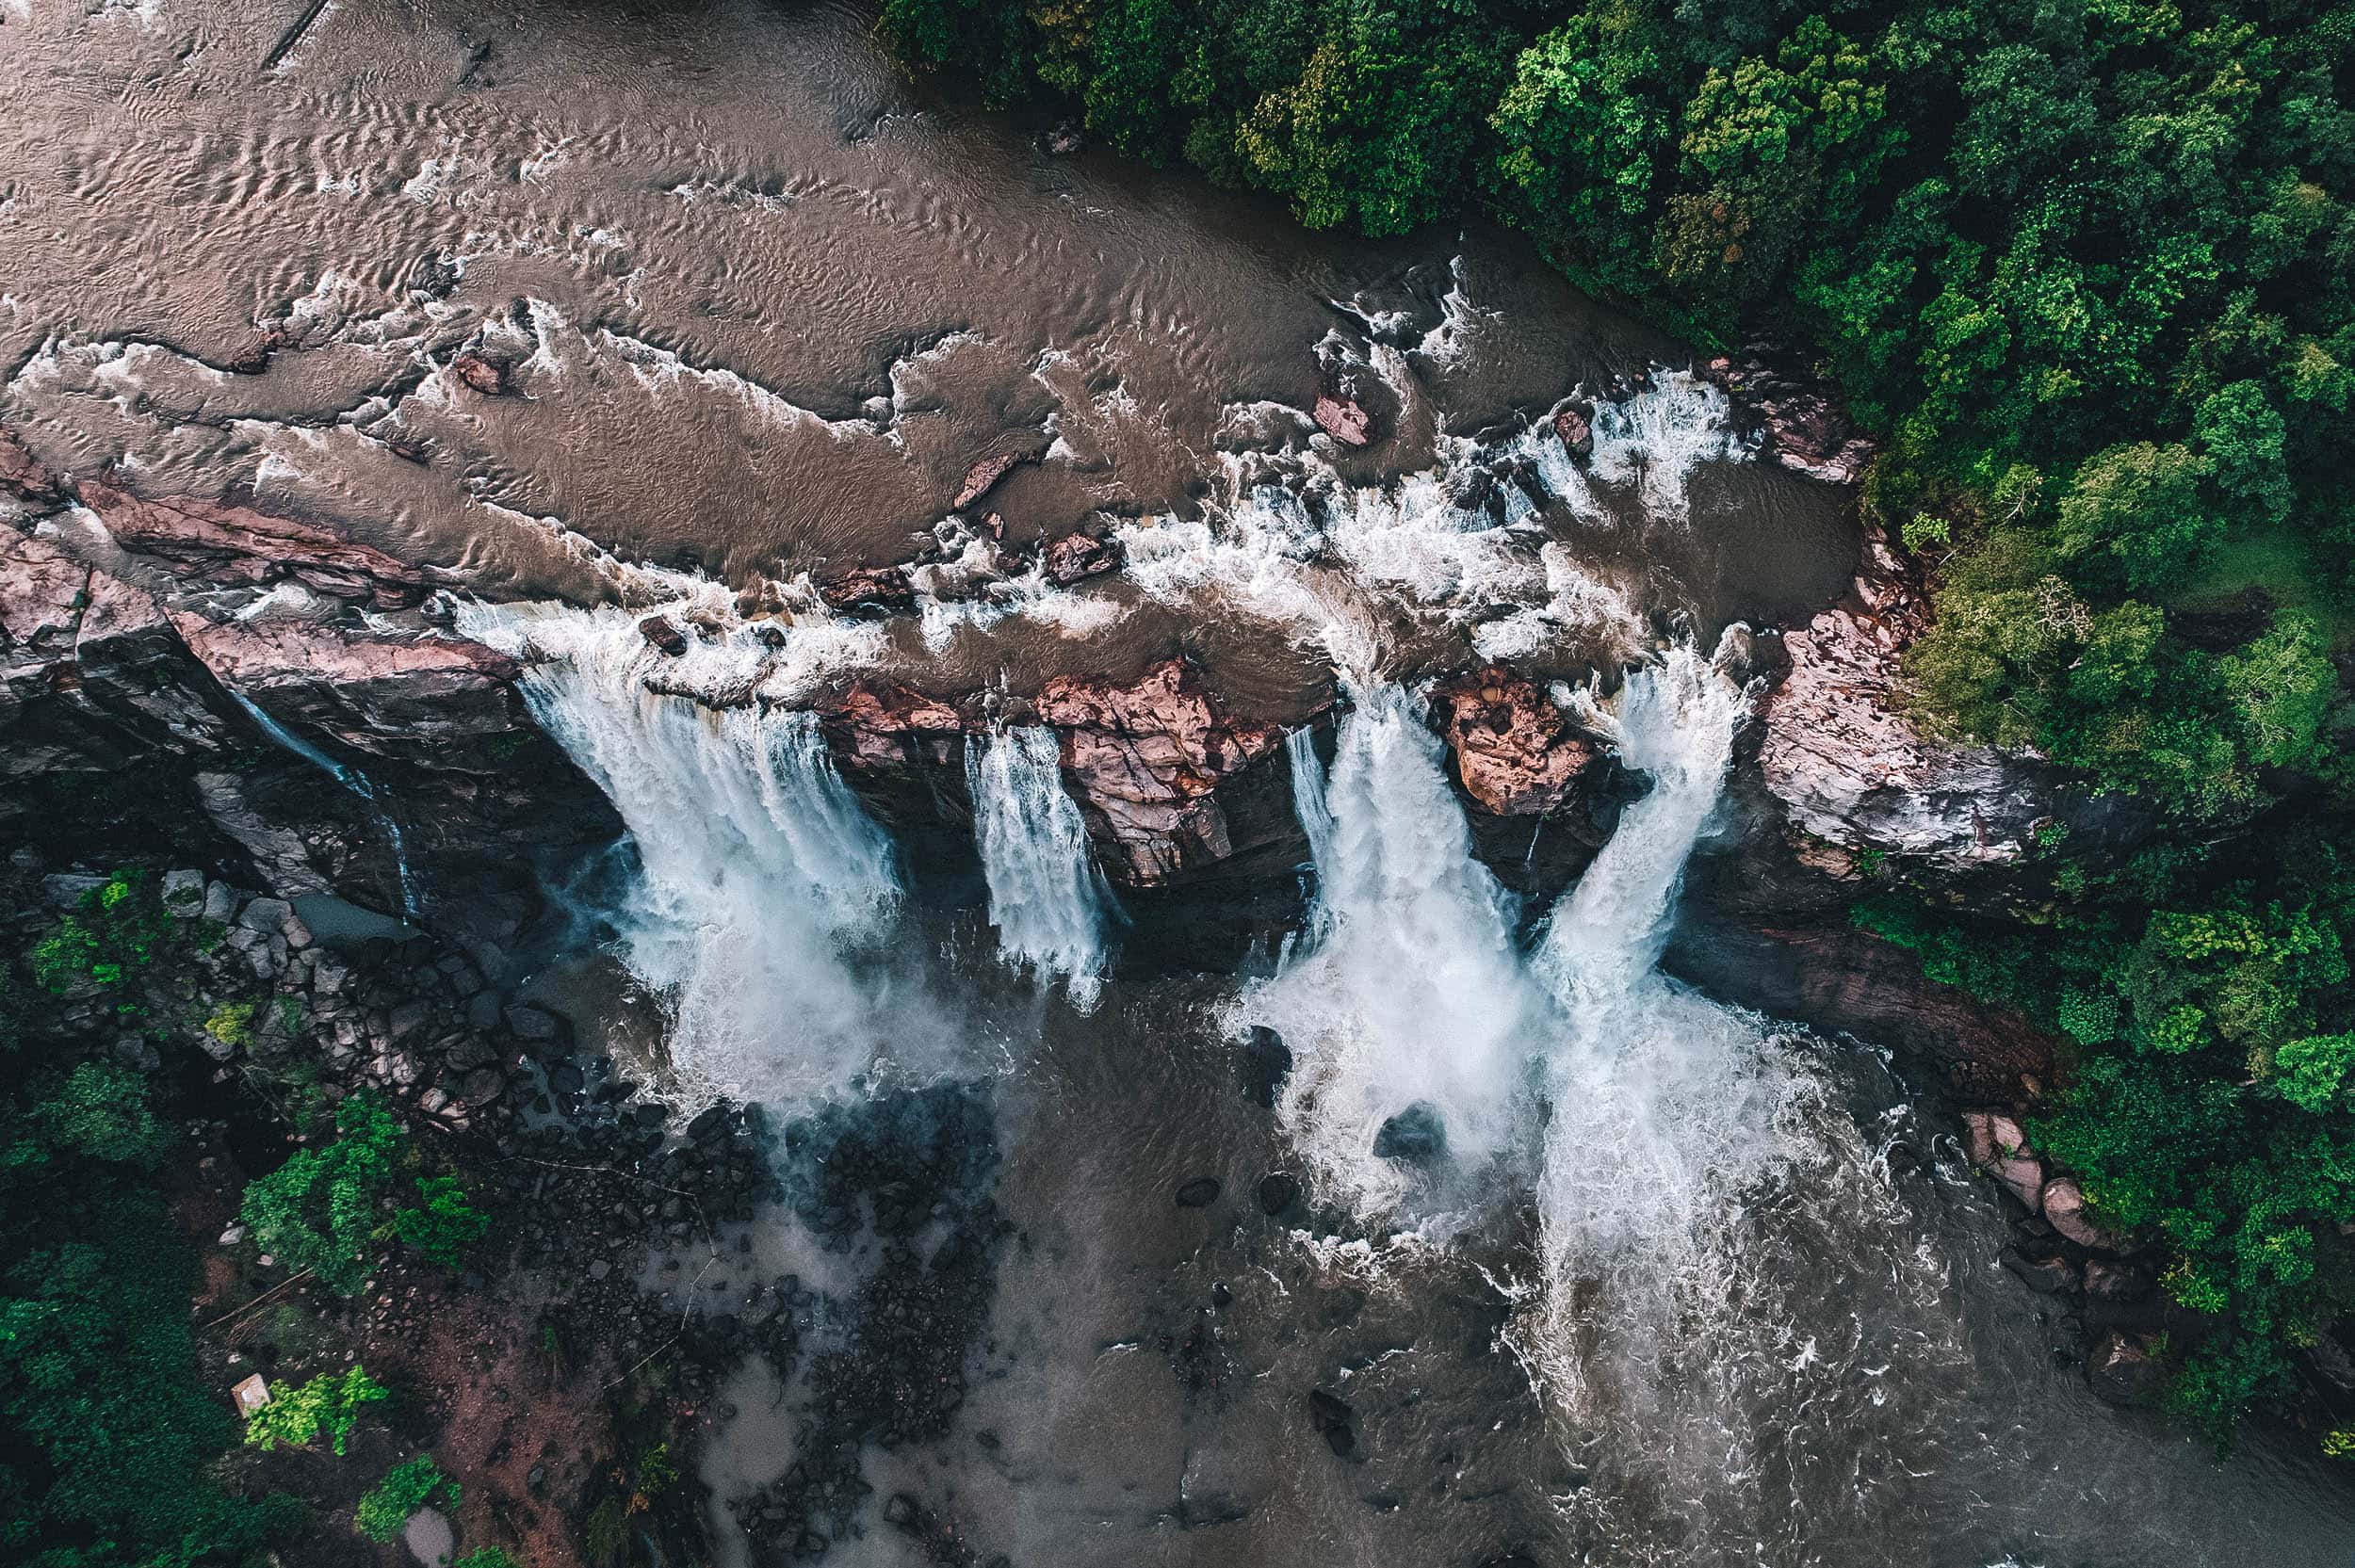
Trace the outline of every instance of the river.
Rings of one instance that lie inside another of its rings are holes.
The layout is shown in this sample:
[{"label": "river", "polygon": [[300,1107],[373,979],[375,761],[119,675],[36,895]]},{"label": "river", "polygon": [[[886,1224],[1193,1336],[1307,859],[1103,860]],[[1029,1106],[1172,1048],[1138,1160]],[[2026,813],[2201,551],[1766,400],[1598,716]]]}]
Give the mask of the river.
[{"label": "river", "polygon": [[[1843,497],[1748,452],[1675,342],[1580,297],[1510,237],[1475,230],[1377,245],[1300,234],[1274,208],[1091,152],[1049,157],[1031,126],[912,88],[876,52],[855,8],[0,0],[0,418],[51,466],[162,494],[247,493],[442,571],[476,634],[551,655],[528,679],[535,712],[619,807],[633,840],[596,902],[608,941],[553,960],[657,999],[654,1063],[680,1096],[759,1096],[784,1123],[865,1117],[894,1148],[945,1137],[934,1091],[976,1110],[986,1142],[906,1238],[925,1269],[969,1242],[986,1253],[979,1308],[935,1329],[966,1350],[960,1401],[914,1439],[846,1449],[876,1494],[915,1498],[918,1529],[870,1501],[806,1515],[828,1561],[1125,1564],[2193,1565],[2355,1561],[2355,1497],[2305,1452],[2258,1435],[2221,1463],[2161,1422],[2093,1399],[2044,1301],[1996,1266],[2005,1225],[1941,1119],[1877,1052],[1730,1010],[1653,967],[1685,858],[1713,830],[1739,702],[1705,655],[1730,622],[1783,622],[1838,594],[1856,558]],[[1030,689],[1058,672],[1121,679],[1180,651],[1241,714],[1287,721],[1340,696],[1330,752],[1294,749],[1309,914],[1234,976],[1166,975],[1129,948],[1118,897],[1075,851],[1075,823],[1035,735],[1011,729],[967,756],[981,819],[969,867],[914,866],[847,790],[791,699],[845,671],[885,671],[937,690]],[[1482,655],[1561,678],[1634,667],[1592,718],[1653,781],[1585,879],[1551,910],[1524,909],[1480,863],[1415,703],[1414,677]],[[749,1366],[703,1459],[722,1557],[752,1555],[728,1505],[812,1457],[807,1361],[791,1379]],[[892,1246],[823,1246],[786,1204],[726,1253],[710,1305],[788,1269],[835,1301],[817,1343],[869,1334],[849,1304]],[[785,604],[794,625],[758,662],[773,710],[648,697],[633,607],[670,600],[719,629],[669,680],[710,695],[752,668],[739,607]],[[847,567],[919,560],[917,614],[853,625],[812,613],[809,585]],[[1076,591],[1048,591],[1023,552],[1080,528],[1118,538],[1128,568]],[[1567,464],[1544,416],[1577,386],[1600,397],[1593,464]],[[1377,438],[1360,449],[1314,434],[1318,394],[1339,387],[1373,410]],[[951,507],[978,462],[1018,459],[976,509]]]}]

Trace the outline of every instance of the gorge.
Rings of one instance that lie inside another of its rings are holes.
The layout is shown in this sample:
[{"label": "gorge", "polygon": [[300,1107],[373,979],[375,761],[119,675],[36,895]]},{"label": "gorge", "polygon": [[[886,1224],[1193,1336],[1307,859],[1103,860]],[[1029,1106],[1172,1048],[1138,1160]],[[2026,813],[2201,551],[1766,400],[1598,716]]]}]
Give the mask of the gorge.
[{"label": "gorge", "polygon": [[[311,1500],[288,1563],[498,1551],[539,1564],[787,1563],[2085,1564],[2343,1563],[2355,1492],[2302,1434],[2254,1429],[2222,1459],[2152,1411],[2156,1365],[2195,1320],[2021,1132],[2072,1053],[2019,1011],[1967,994],[1850,917],[1885,878],[1964,905],[2046,897],[2045,842],[2141,843],[2152,822],[2035,756],[1940,739],[1905,704],[1896,659],[1927,617],[1917,560],[1858,519],[1852,484],[1870,444],[1768,355],[1707,356],[1575,292],[1521,242],[1488,228],[1355,243],[904,81],[853,8],[728,4],[680,11],[165,5],[0,8],[12,115],[0,201],[0,822],[19,948],[155,897],[132,975],[39,980],[12,1029],[171,1088],[185,1142],[151,1167],[191,1265],[203,1394],[360,1365],[407,1382],[342,1452],[232,1449],[227,1491]],[[399,1188],[455,1172],[487,1212],[455,1253],[380,1226],[349,1293],[256,1233],[238,1196],[342,1138],[377,1104],[414,1140]],[[362,1488],[424,1452],[461,1484],[400,1516],[445,1533],[361,1546]]]}]

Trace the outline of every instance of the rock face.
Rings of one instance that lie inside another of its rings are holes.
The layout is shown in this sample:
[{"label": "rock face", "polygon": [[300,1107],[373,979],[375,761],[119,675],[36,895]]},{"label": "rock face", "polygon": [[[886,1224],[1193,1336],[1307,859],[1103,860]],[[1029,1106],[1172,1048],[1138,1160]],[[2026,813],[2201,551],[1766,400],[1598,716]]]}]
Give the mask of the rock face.
[{"label": "rock face", "polygon": [[1533,682],[1495,665],[1438,684],[1431,693],[1432,711],[1448,744],[1466,792],[1480,808],[1495,816],[1540,814],[1557,810],[1603,754],[1600,744],[1574,729],[1564,715]]},{"label": "rock face", "polygon": [[1118,570],[1123,562],[1123,553],[1117,538],[1075,533],[1054,541],[1043,552],[1042,564],[1048,580],[1066,588],[1085,579]]},{"label": "rock face", "polygon": [[1981,1004],[1958,990],[1926,981],[1916,956],[1846,925],[1773,929],[1699,917],[1679,927],[1663,959],[1670,972],[1728,999],[1773,1014],[1888,1043],[1937,1067],[1958,1091],[1993,1099],[2009,1096],[2024,1075],[2050,1080],[2054,1043],[2019,1014]]},{"label": "rock face", "polygon": [[906,569],[897,566],[855,568],[817,586],[820,597],[829,607],[840,613],[880,618],[895,614],[914,612],[917,600]]},{"label": "rock face", "polygon": [[1221,713],[1196,670],[1180,658],[1156,665],[1125,687],[1061,676],[1049,681],[1034,702],[1039,719],[1061,732],[1065,776],[1088,815],[1120,859],[1109,867],[1119,881],[1146,887],[1230,857],[1238,846],[1216,793],[1224,783],[1278,749],[1279,736],[1272,727],[1239,722]]},{"label": "rock face", "polygon": [[106,482],[83,481],[76,493],[122,547],[171,564],[178,572],[216,584],[263,585],[289,578],[324,594],[389,610],[414,606],[425,595],[425,574],[373,547],[349,542],[323,527],[231,502],[180,497],[139,497]]},{"label": "rock face", "polygon": [[1848,851],[1870,850],[1905,859],[1919,869],[1950,874],[2013,863],[2023,855],[2030,829],[2055,808],[2055,789],[2049,771],[2034,762],[1987,749],[1951,746],[1926,736],[1904,715],[1900,699],[1899,655],[1926,621],[1926,609],[1885,542],[1874,539],[1850,603],[1826,610],[1781,639],[1789,659],[1787,673],[1762,702],[1759,774],[1791,822],[1812,838]]},{"label": "rock face", "polygon": [[428,589],[428,574],[318,524],[231,500],[137,495],[115,484],[87,481],[73,490],[104,531],[64,509],[68,486],[21,470],[16,491],[57,503],[55,538],[0,526],[0,826],[38,847],[50,842],[75,854],[208,853],[219,867],[297,892],[333,890],[380,909],[398,909],[404,884],[463,929],[510,929],[538,897],[528,856],[538,847],[591,841],[614,831],[607,801],[531,720],[515,688],[512,660],[433,625],[415,606]]}]

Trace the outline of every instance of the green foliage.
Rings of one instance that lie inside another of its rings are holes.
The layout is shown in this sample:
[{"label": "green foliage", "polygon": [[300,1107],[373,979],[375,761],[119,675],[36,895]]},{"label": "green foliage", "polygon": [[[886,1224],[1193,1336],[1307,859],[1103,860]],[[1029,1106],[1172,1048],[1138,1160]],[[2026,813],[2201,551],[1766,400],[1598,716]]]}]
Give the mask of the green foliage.
[{"label": "green foliage", "polygon": [[355,1509],[354,1525],[358,1531],[370,1540],[382,1543],[393,1540],[418,1511],[437,1503],[454,1509],[462,1499],[459,1485],[445,1476],[430,1456],[421,1454],[394,1467],[374,1488],[361,1497]]},{"label": "green foliage", "polygon": [[496,1545],[486,1545],[460,1554],[453,1560],[449,1568],[524,1568],[523,1564],[504,1548]]},{"label": "green foliage", "polygon": [[461,1180],[449,1174],[418,1179],[417,1184],[425,1206],[404,1208],[395,1219],[395,1231],[400,1239],[421,1251],[429,1260],[444,1268],[456,1268],[463,1251],[478,1242],[488,1230],[488,1218],[469,1204]]},{"label": "green foliage", "polygon": [[279,1170],[248,1184],[240,1212],[259,1246],[291,1267],[310,1269],[332,1289],[349,1296],[365,1283],[380,1228],[376,1204],[391,1185],[404,1139],[392,1114],[373,1092],[362,1091],[341,1102],[336,1116],[337,1138],[321,1147],[299,1151]]},{"label": "green foliage", "polygon": [[202,1025],[203,1032],[222,1044],[236,1047],[249,1046],[252,1039],[252,1022],[257,1004],[248,1001],[219,1003]]},{"label": "green foliage", "polygon": [[[45,1007],[10,1007],[8,1048],[0,1050],[0,1560],[48,1568],[190,1568],[252,1562],[301,1521],[301,1505],[280,1495],[253,1500],[223,1490],[213,1466],[236,1439],[236,1423],[219,1389],[200,1383],[189,1304],[198,1288],[196,1258],[161,1200],[154,1170],[171,1153],[175,1110],[161,1081],[120,1064],[95,1042],[54,1035]],[[114,878],[31,950],[4,957],[35,973],[41,989],[118,989],[171,956],[151,918],[143,878]],[[91,967],[116,966],[103,980]]]},{"label": "green foliage", "polygon": [[90,984],[102,988],[121,987],[130,976],[153,962],[165,946],[173,928],[151,875],[141,867],[120,872],[83,895],[74,911],[62,918],[55,929],[36,945],[29,956],[34,980],[44,989],[63,994]]},{"label": "green foliage", "polygon": [[362,1405],[388,1398],[389,1391],[356,1364],[342,1373],[321,1373],[299,1386],[274,1381],[270,1385],[271,1402],[253,1413],[247,1422],[246,1443],[267,1450],[278,1445],[307,1446],[324,1431],[329,1435],[333,1453],[341,1458]]}]

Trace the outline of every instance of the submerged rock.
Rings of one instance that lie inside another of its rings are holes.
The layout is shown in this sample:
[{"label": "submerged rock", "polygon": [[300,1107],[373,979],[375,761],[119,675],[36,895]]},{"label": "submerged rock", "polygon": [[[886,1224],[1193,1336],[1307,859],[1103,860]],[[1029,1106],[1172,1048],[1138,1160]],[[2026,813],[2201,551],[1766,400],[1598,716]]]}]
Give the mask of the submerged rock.
[{"label": "submerged rock", "polygon": [[1378,1130],[1372,1145],[1374,1157],[1426,1166],[1444,1158],[1448,1147],[1444,1123],[1437,1108],[1427,1102],[1418,1102],[1388,1119]]},{"label": "submerged rock", "polygon": [[1236,1048],[1238,1077],[1248,1099],[1264,1108],[1273,1108],[1282,1086],[1293,1068],[1292,1053],[1275,1030],[1253,1025]]},{"label": "submerged rock", "polygon": [[2112,1330],[2102,1336],[2087,1360],[2087,1382],[2095,1396],[2115,1406],[2136,1407],[2154,1404],[2168,1382],[2166,1366],[2151,1353],[2149,1344],[2138,1335]]},{"label": "submerged rock", "polygon": [[1216,1201],[1222,1189],[1221,1184],[1216,1177],[1203,1176],[1185,1181],[1175,1192],[1175,1201],[1178,1206],[1187,1208],[1204,1208]]}]

